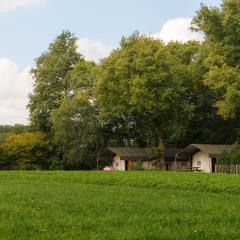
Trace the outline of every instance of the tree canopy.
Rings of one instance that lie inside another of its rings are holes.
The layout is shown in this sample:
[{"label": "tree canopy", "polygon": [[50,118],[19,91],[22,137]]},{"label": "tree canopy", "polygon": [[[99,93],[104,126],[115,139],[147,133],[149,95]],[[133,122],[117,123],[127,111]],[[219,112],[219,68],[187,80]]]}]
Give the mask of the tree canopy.
[{"label": "tree canopy", "polygon": [[205,37],[205,41],[202,46],[207,49],[208,54],[205,59],[204,63],[207,68],[207,71],[204,77],[206,85],[207,85],[216,92],[217,96],[215,103],[221,116],[225,118],[236,118],[239,116],[240,104],[240,79],[239,75],[240,59],[240,48],[239,44],[240,38],[240,24],[239,20],[240,14],[240,1],[236,0],[224,0],[220,7],[216,8],[210,8],[204,5],[202,5],[193,21],[193,29],[204,33]]},{"label": "tree canopy", "polygon": [[97,97],[100,108],[100,115],[105,119],[119,118],[129,122],[124,124],[129,125],[133,124],[138,128],[138,123],[144,122],[145,126],[141,125],[141,131],[151,131],[155,136],[155,143],[159,145],[160,151],[164,152],[166,143],[171,142],[179,138],[184,132],[187,125],[191,119],[192,113],[195,107],[191,99],[191,94],[192,86],[195,80],[195,61],[199,46],[197,42],[190,42],[186,44],[172,43],[165,45],[160,41],[139,34],[135,34],[127,38],[123,38],[120,45],[120,48],[116,50],[106,59],[100,64],[100,79],[97,86]]},{"label": "tree canopy", "polygon": [[101,140],[102,136],[99,135],[100,131],[100,122],[98,118],[98,111],[95,100],[93,96],[94,87],[94,83],[96,80],[96,64],[84,61],[77,64],[74,69],[69,72],[66,79],[68,85],[71,93],[64,98],[61,103],[59,108],[53,111],[52,116],[54,135],[55,140],[60,147],[63,154],[64,162],[64,166],[67,168],[90,168],[94,166],[96,161],[95,161],[98,153],[96,151],[100,149],[103,140]]},{"label": "tree canopy", "polygon": [[9,160],[9,164],[12,168],[25,170],[48,169],[50,165],[50,155],[51,149],[48,142],[45,138],[44,134],[40,132],[24,132],[26,133],[16,134],[14,133],[8,136],[4,142],[1,146],[1,149],[3,149],[6,155]]},{"label": "tree canopy", "polygon": [[[148,147],[152,149],[159,162],[159,166],[164,167],[164,151],[167,146],[182,147],[192,143],[231,144],[240,140],[240,44],[240,0],[224,0],[219,7],[209,7],[202,4],[192,23],[192,30],[203,33],[204,38],[203,42],[190,41],[186,43],[178,42],[165,43],[158,39],[136,32],[129,36],[121,39],[119,47],[113,50],[109,56],[97,63],[86,61],[77,48],[77,39],[74,34],[68,31],[63,31],[49,46],[47,50],[36,59],[35,66],[31,71],[34,81],[34,89],[29,98],[30,126],[0,126],[0,166],[10,166],[14,168],[38,168],[43,169],[51,167],[69,169],[93,169],[99,152],[108,146]],[[238,156],[239,146],[233,153],[234,157]]]},{"label": "tree canopy", "polygon": [[29,102],[28,107],[30,111],[30,116],[31,124],[35,130],[42,131],[48,133],[51,131],[51,126],[50,115],[53,110],[59,107],[61,101],[67,93],[67,86],[65,79],[67,74],[81,59],[81,55],[77,51],[77,45],[76,43],[77,39],[73,34],[68,31],[65,31],[57,37],[55,41],[51,43],[47,51],[40,56],[40,57],[36,59],[36,66],[32,70],[32,75],[35,81],[34,86],[33,94],[31,94]]}]

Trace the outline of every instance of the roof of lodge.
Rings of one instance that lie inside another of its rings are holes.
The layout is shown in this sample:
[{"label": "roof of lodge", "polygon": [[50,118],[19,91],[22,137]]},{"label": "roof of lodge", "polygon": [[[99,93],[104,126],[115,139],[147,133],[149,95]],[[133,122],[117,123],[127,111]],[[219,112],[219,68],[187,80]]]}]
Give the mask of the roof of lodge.
[{"label": "roof of lodge", "polygon": [[109,147],[111,148],[107,148],[101,155],[103,157],[113,157],[117,155],[118,155],[122,158],[120,159],[129,160],[139,160],[139,161],[148,159],[149,158],[149,154],[147,152],[144,148],[139,148],[121,147]]},{"label": "roof of lodge", "polygon": [[190,144],[190,145],[178,152],[178,156],[187,155],[191,155],[199,151],[202,151],[208,154],[209,154],[210,157],[215,157],[225,151],[230,151],[233,147],[233,145],[224,145],[206,144]]},{"label": "roof of lodge", "polygon": [[[139,148],[121,147],[109,147],[111,148],[107,148],[100,156],[100,160],[104,160],[104,158],[112,158],[117,155],[118,155],[124,160],[134,160],[139,161],[148,160],[150,156],[150,153],[147,148]],[[167,148],[165,151],[165,159],[168,160],[175,159],[175,157],[176,153],[180,151],[182,149],[176,148]]]}]

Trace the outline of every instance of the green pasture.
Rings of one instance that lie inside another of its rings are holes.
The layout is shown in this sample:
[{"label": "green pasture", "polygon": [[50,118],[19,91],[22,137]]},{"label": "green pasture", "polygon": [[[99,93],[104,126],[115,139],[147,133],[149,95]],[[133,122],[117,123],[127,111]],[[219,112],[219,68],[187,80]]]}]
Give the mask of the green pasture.
[{"label": "green pasture", "polygon": [[123,239],[147,240],[176,239],[239,239],[240,233],[240,176],[219,174],[214,175],[206,174],[163,172],[146,172],[142,171],[122,172],[66,172],[62,171],[50,172],[13,172],[0,172],[0,239],[52,239],[88,239],[95,240],[110,239],[114,240]]}]

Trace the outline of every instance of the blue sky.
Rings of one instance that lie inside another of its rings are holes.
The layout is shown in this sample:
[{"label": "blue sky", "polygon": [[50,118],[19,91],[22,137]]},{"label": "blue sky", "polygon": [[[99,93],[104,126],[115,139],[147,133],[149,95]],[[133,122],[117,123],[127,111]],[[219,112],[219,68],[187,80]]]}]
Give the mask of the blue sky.
[{"label": "blue sky", "polygon": [[[0,50],[0,81],[2,92],[0,89],[0,124],[6,123],[11,124],[18,122],[26,123],[27,116],[27,112],[25,107],[27,99],[26,95],[31,90],[32,84],[32,80],[28,74],[29,67],[34,65],[34,59],[47,49],[50,42],[64,29],[68,29],[74,33],[80,38],[79,45],[79,50],[83,52],[89,59],[97,60],[99,58],[107,56],[113,47],[116,47],[122,36],[126,36],[137,30],[143,33],[152,34],[166,39],[179,38],[179,35],[185,35],[186,39],[199,37],[190,35],[179,31],[177,36],[174,35],[182,25],[186,26],[199,8],[201,2],[213,6],[218,6],[221,0],[202,0],[204,1],[192,0],[101,0],[0,0],[0,27],[1,31]],[[20,93],[16,90],[12,89],[22,85],[26,88]]]},{"label": "blue sky", "polygon": [[[146,33],[155,33],[160,31],[163,24],[169,19],[184,17],[185,18],[192,18],[199,7],[201,1],[195,0],[122,0],[50,0],[43,6],[34,6],[26,9],[20,8],[4,13],[0,14],[0,24],[1,34],[0,57],[7,57],[16,62],[23,67],[33,62],[33,59],[40,55],[40,53],[46,49],[48,45],[62,30],[67,29],[73,32],[79,37],[86,37],[90,39],[98,40],[110,46],[116,46],[122,36],[126,36],[136,30]],[[209,5],[216,5],[221,2],[218,0],[208,0],[203,2]]]}]

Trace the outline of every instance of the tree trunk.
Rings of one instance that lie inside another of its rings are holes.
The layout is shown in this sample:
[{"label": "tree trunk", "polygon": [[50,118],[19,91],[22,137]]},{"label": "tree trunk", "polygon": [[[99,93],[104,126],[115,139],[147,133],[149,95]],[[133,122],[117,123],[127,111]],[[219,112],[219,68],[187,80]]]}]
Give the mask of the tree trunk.
[{"label": "tree trunk", "polygon": [[165,154],[166,145],[165,143],[165,139],[163,135],[164,134],[159,133],[158,142],[158,146],[160,154],[160,160],[161,170],[166,170]]}]

